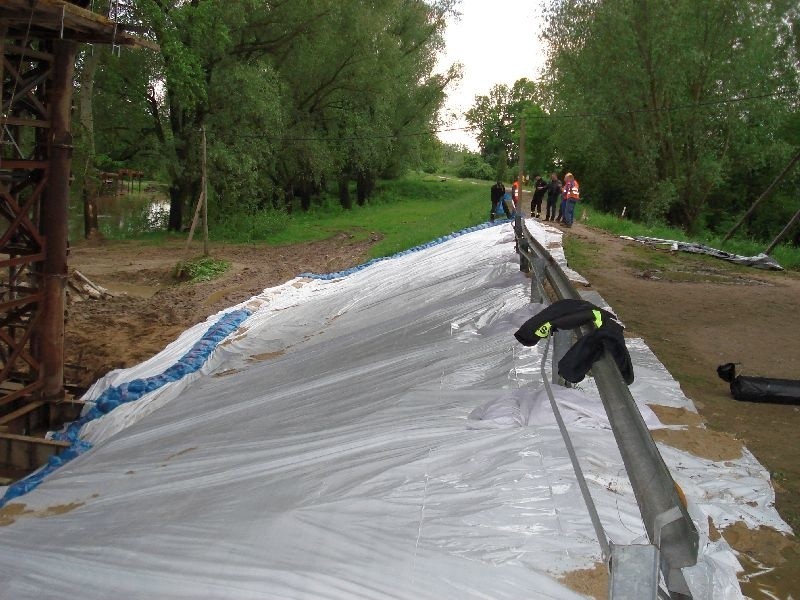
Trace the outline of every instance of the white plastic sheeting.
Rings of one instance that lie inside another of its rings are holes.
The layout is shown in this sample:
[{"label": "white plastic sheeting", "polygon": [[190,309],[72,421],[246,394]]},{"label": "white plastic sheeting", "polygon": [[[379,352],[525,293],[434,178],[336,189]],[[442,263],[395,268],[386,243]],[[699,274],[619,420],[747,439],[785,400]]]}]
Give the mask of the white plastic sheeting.
[{"label": "white plastic sheeting", "polygon": [[[296,279],[241,304],[254,313],[216,349],[202,369],[84,425],[81,436],[95,447],[49,475],[40,486],[3,509],[18,516],[0,530],[0,599],[95,598],[165,599],[330,598],[351,599],[579,598],[558,581],[565,572],[593,567],[601,552],[560,435],[541,397],[540,347],[522,348],[511,334],[541,307],[529,304],[530,281],[520,274],[510,223],[459,236],[419,252],[382,261],[337,280]],[[736,520],[788,530],[775,511],[767,474],[751,455],[718,464],[661,445],[703,538],[700,563],[686,573],[696,599],[739,598],[736,557],[723,541],[707,542],[708,515],[720,526]],[[616,545],[646,541],[638,509],[592,378],[575,390],[555,389],[603,525]],[[645,403],[693,408],[675,382],[640,340],[629,344],[637,377],[631,389],[651,428],[661,426]],[[87,395],[97,399],[107,387],[160,373],[201,338],[209,324],[190,329],[160,355],[136,367],[106,375]],[[528,226],[545,245],[557,243],[561,234],[531,221]]]},{"label": "white plastic sheeting", "polygon": [[674,251],[681,251],[698,254],[703,254],[738,264],[768,270],[784,270],[775,259],[764,253],[760,253],[753,256],[746,256],[738,255],[721,250],[696,242],[688,242],[643,236],[620,236],[624,239],[638,242],[657,247],[664,247]]}]

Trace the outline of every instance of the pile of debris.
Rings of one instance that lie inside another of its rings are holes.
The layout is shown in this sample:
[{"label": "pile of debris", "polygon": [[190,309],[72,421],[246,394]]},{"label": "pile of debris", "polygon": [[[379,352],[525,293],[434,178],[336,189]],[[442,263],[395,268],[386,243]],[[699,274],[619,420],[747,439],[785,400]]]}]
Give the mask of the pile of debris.
[{"label": "pile of debris", "polygon": [[93,299],[107,299],[115,296],[105,288],[93,282],[79,271],[75,268],[67,279],[68,288],[66,293],[69,301],[74,302]]}]

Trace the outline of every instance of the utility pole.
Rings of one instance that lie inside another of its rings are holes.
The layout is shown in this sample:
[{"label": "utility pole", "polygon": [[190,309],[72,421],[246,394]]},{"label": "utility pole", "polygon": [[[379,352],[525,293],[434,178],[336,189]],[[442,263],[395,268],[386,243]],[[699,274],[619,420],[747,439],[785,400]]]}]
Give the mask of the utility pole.
[{"label": "utility pole", "polygon": [[519,181],[518,198],[521,204],[521,191],[524,174],[525,140],[526,142],[525,120],[523,117],[521,120],[519,156],[519,163],[518,167],[519,171],[518,180]]},{"label": "utility pole", "polygon": [[207,169],[207,152],[206,133],[205,124],[202,128],[202,185],[203,207],[203,221],[204,243],[204,256],[209,256],[208,211],[208,192]]},{"label": "utility pole", "polygon": [[[530,254],[530,249],[523,234],[522,225],[522,187],[524,175],[525,133],[525,119],[522,118],[520,124],[519,162],[518,169],[517,205],[515,209],[515,218],[514,223],[517,251],[521,250]],[[530,262],[526,260],[524,254],[520,253],[520,270],[524,272],[530,272],[531,268]]]}]

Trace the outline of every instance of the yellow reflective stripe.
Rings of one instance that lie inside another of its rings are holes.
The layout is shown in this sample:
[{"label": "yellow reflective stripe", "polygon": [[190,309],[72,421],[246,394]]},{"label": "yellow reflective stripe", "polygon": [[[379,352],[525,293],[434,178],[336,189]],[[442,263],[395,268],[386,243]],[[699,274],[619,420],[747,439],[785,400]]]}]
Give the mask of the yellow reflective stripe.
[{"label": "yellow reflective stripe", "polygon": [[599,329],[602,325],[602,314],[600,311],[595,309],[596,310],[592,310],[592,312],[594,316],[594,325]]},{"label": "yellow reflective stripe", "polygon": [[542,324],[538,329],[534,330],[536,335],[541,338],[545,338],[549,336],[552,326],[549,321]]}]

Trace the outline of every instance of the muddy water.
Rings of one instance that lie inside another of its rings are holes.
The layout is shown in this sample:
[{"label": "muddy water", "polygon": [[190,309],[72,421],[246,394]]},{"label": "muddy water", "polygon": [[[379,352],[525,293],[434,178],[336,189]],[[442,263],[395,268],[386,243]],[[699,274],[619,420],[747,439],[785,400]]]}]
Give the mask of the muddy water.
[{"label": "muddy water", "polygon": [[[122,239],[137,236],[144,233],[166,229],[169,212],[169,203],[164,194],[149,186],[142,192],[125,193],[98,198],[98,225],[101,233],[105,238]],[[70,216],[69,231],[71,239],[79,239],[84,237],[83,204],[73,203],[70,208]]]}]

